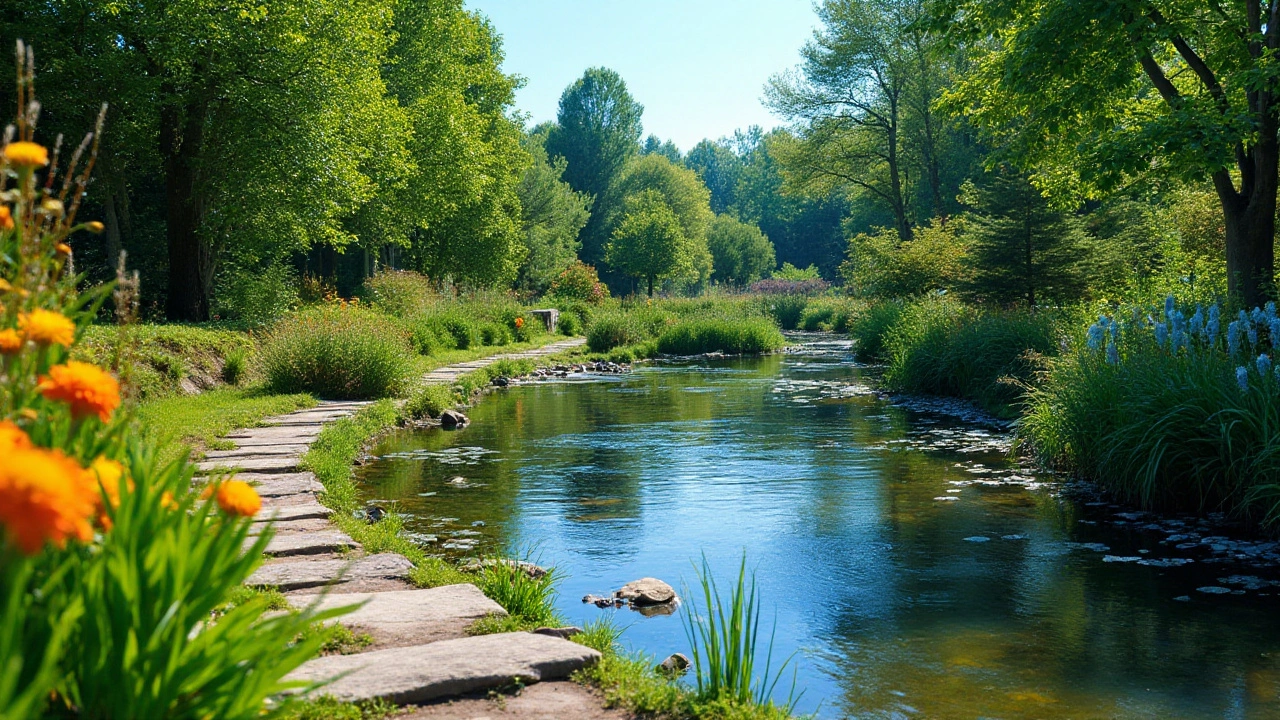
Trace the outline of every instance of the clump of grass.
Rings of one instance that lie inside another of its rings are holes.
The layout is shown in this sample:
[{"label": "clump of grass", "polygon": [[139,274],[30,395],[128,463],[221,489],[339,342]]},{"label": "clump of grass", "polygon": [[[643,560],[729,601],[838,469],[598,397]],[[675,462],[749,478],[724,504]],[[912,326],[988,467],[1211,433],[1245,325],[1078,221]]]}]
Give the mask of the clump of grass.
[{"label": "clump of grass", "polygon": [[[772,671],[773,638],[770,634],[768,647],[762,650],[760,643],[763,638],[760,627],[759,593],[753,576],[747,570],[745,556],[740,566],[737,580],[727,600],[720,593],[704,555],[698,574],[704,606],[700,608],[690,598],[690,607],[684,615],[686,633],[690,643],[697,698],[704,702],[727,702],[739,705],[765,707],[774,706],[773,694],[791,658],[784,661],[776,672]],[[788,715],[795,701],[793,683],[792,693],[779,709]],[[762,656],[765,664],[761,673],[756,673],[756,663]]]},{"label": "clump of grass", "polygon": [[401,389],[414,368],[408,343],[402,328],[390,317],[372,311],[350,307],[323,306],[307,309],[283,320],[274,327],[264,342],[262,358],[268,385],[277,392],[311,392],[324,397],[341,398],[373,398],[389,396]]},{"label": "clump of grass", "polygon": [[604,654],[616,653],[619,648],[619,643],[623,630],[612,617],[607,615],[584,624],[581,632],[574,635],[569,639],[577,643],[596,650]]},{"label": "clump of grass", "polygon": [[620,347],[640,344],[657,337],[662,330],[677,321],[674,315],[659,308],[641,307],[623,308],[597,313],[593,318],[587,332],[587,347],[593,352],[602,353]]},{"label": "clump of grass", "polygon": [[885,340],[889,332],[901,319],[903,303],[897,300],[884,300],[871,303],[862,309],[849,320],[847,330],[854,342],[855,357],[863,361],[882,361],[887,359]]},{"label": "clump of grass", "polygon": [[548,570],[545,575],[536,578],[527,572],[517,563],[498,559],[484,564],[475,577],[475,583],[485,595],[504,608],[512,618],[517,619],[522,629],[533,629],[537,627],[563,625],[564,620],[555,609],[554,604],[557,593],[555,587],[559,577],[554,569]]},{"label": "clump of grass", "polygon": [[1265,320],[1252,343],[1244,329],[1238,330],[1233,353],[1220,330],[1209,333],[1202,317],[1199,332],[1188,331],[1186,315],[1177,323],[1161,322],[1161,329],[1145,319],[1150,310],[1144,309],[1133,319],[1109,329],[1091,330],[1092,339],[1077,338],[1076,350],[1053,361],[1030,396],[1018,434],[1046,461],[1096,481],[1120,499],[1145,508],[1178,511],[1221,511],[1244,521],[1273,527],[1280,519],[1280,376],[1275,372]]},{"label": "clump of grass", "polygon": [[222,369],[222,379],[229,385],[239,385],[246,376],[248,368],[248,351],[238,347],[227,354]]},{"label": "clump of grass", "polygon": [[1040,366],[1040,358],[1058,352],[1057,331],[1051,314],[1042,312],[979,310],[945,298],[929,297],[905,307],[897,322],[888,331],[884,342],[888,360],[885,380],[889,387],[900,392],[953,396],[973,400],[990,412],[1007,417],[1014,416],[1028,384]]},{"label": "clump of grass", "polygon": [[537,361],[527,358],[505,358],[460,376],[455,380],[454,391],[458,398],[465,401],[477,392],[491,384],[493,380],[499,377],[520,377],[532,373],[538,366]]},{"label": "clump of grass", "polygon": [[330,696],[322,696],[317,698],[304,700],[296,700],[288,704],[271,716],[279,720],[384,720],[400,713],[400,709],[396,705],[381,699],[357,703],[344,702]]},{"label": "clump of grass", "polygon": [[185,380],[202,389],[211,389],[229,381],[224,373],[226,365],[232,356],[239,354],[247,358],[253,349],[253,340],[245,333],[222,329],[183,325],[133,325],[118,327],[94,325],[86,328],[82,341],[73,349],[73,358],[109,368],[122,379],[124,393],[133,400],[148,401],[183,394],[181,381]]},{"label": "clump of grass", "polygon": [[683,320],[665,330],[657,340],[657,350],[663,354],[690,355],[711,352],[722,352],[732,354],[756,354],[774,351],[785,346],[785,339],[774,324],[761,316],[737,319],[717,318]]},{"label": "clump of grass", "polygon": [[767,309],[780,327],[785,330],[796,330],[806,308],[810,302],[810,298],[802,294],[780,294],[767,297]]},{"label": "clump of grass", "polygon": [[412,418],[419,419],[429,417],[439,417],[443,411],[451,408],[455,405],[456,399],[453,391],[446,385],[439,383],[423,383],[409,398],[406,402],[403,409],[405,414]]}]

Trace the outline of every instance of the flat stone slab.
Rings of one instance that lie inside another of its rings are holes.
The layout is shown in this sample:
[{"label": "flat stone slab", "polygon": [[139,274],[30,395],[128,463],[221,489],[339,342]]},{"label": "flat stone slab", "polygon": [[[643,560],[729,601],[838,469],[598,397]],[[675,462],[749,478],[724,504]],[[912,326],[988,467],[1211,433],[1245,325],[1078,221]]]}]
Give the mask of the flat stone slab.
[{"label": "flat stone slab", "polygon": [[505,633],[441,641],[425,645],[375,651],[356,655],[322,657],[308,662],[286,677],[286,681],[331,682],[312,692],[318,695],[331,695],[342,701],[355,702],[381,698],[396,704],[420,703],[439,698],[507,686],[517,679],[527,683],[564,678],[600,659],[600,652],[563,639],[527,633]]},{"label": "flat stone slab", "polygon": [[286,522],[307,519],[318,518],[322,519],[327,518],[333,514],[332,510],[311,499],[309,502],[285,506],[265,505],[255,517],[255,523],[262,522]]},{"label": "flat stone slab", "polygon": [[308,449],[319,433],[310,431],[299,434],[295,433],[288,435],[248,435],[226,436],[237,445],[238,450],[243,451],[247,449],[270,448],[285,445],[301,446]]},{"label": "flat stone slab", "polygon": [[299,471],[300,458],[296,455],[281,455],[281,456],[225,458],[207,460],[197,463],[198,471],[206,473],[245,471],[264,473],[290,473]]},{"label": "flat stone slab", "polygon": [[310,471],[301,473],[283,474],[272,475],[268,474],[238,473],[235,477],[253,485],[260,497],[267,498],[301,494],[313,494],[325,491],[323,486]]},{"label": "flat stone slab", "polygon": [[310,444],[270,444],[266,445],[245,446],[230,450],[214,450],[205,452],[205,460],[211,460],[253,458],[279,456],[299,456],[307,452],[310,448]]},{"label": "flat stone slab", "polygon": [[[344,550],[358,548],[359,544],[343,532],[335,530],[321,530],[317,531],[297,534],[276,534],[269,540],[264,554],[279,557],[325,554],[339,552]],[[245,544],[251,544],[257,540],[247,540]]]},{"label": "flat stone slab", "polygon": [[328,532],[333,530],[333,526],[328,518],[304,518],[300,519],[279,521],[255,521],[250,528],[250,535],[259,535],[270,528],[275,532],[276,536],[295,535],[306,533]]},{"label": "flat stone slab", "polygon": [[369,628],[400,628],[426,623],[462,620],[468,622],[492,615],[506,616],[507,612],[498,604],[484,595],[478,587],[469,583],[425,589],[338,595],[299,594],[288,598],[290,604],[299,609],[310,607],[322,611],[357,603],[365,603],[362,607],[335,620],[345,625],[356,625]]},{"label": "flat stone slab", "polygon": [[414,565],[406,558],[396,553],[383,553],[365,557],[355,561],[341,560],[296,560],[271,563],[262,566],[247,579],[244,584],[254,586],[273,586],[285,591],[321,587],[334,583],[342,583],[360,580],[395,579],[405,579]]},{"label": "flat stone slab", "polygon": [[323,428],[322,424],[314,423],[301,426],[275,426],[251,428],[237,431],[224,436],[242,446],[247,446],[246,441],[270,441],[270,444],[279,444],[286,441],[295,444],[309,443],[317,437]]}]

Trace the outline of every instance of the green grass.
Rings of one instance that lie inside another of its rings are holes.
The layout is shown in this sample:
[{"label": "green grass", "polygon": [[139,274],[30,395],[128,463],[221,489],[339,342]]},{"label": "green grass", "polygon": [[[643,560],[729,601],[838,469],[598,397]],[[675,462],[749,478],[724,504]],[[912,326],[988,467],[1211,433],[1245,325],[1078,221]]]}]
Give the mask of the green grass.
[{"label": "green grass", "polygon": [[199,395],[170,397],[143,403],[136,410],[138,422],[145,432],[162,448],[162,458],[167,461],[177,456],[185,445],[201,449],[215,449],[226,442],[217,439],[236,429],[257,426],[264,418],[315,405],[315,399],[306,394],[273,394],[258,388],[223,388],[209,391]]},{"label": "green grass", "polygon": [[254,342],[248,334],[231,330],[182,325],[156,325],[144,324],[124,327],[95,325],[87,328],[82,340],[76,347],[73,358],[109,368],[119,375],[127,395],[135,399],[146,401],[181,394],[183,381],[203,391],[226,383],[227,364],[241,364],[238,380],[247,375],[245,360],[254,353]]},{"label": "green grass", "polygon": [[329,696],[323,696],[315,699],[291,702],[279,711],[267,715],[274,720],[384,720],[400,713],[400,709],[390,702],[379,700],[357,703],[344,702]]},{"label": "green grass", "polygon": [[289,316],[277,323],[263,341],[261,358],[268,386],[279,392],[309,392],[325,398],[362,399],[393,396],[404,389],[417,368],[409,342],[400,325],[391,317],[378,312],[353,307],[317,306]]},{"label": "green grass", "polygon": [[555,586],[560,578],[553,568],[540,578],[533,578],[518,565],[498,560],[487,564],[476,575],[474,582],[488,597],[508,611],[511,620],[516,620],[523,630],[547,626],[561,627],[565,621],[554,608],[556,593]]},{"label": "green grass", "polygon": [[855,357],[862,361],[883,361],[887,359],[885,340],[889,332],[901,319],[904,303],[898,300],[879,300],[865,306],[849,320],[847,330],[854,342]]},{"label": "green grass", "polygon": [[657,340],[656,348],[661,354],[690,355],[712,352],[721,352],[731,354],[758,354],[778,350],[785,346],[785,340],[778,328],[768,319],[758,316],[737,319],[715,318],[682,320],[663,331]]}]

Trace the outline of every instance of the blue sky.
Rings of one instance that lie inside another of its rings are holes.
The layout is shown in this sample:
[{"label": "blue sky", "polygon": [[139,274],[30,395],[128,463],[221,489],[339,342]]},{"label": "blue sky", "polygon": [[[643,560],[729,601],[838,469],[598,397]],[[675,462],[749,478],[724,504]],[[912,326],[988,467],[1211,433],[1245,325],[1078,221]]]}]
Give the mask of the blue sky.
[{"label": "blue sky", "polygon": [[533,123],[554,119],[561,92],[590,66],[606,66],[622,74],[633,96],[644,106],[645,133],[672,140],[684,151],[705,137],[717,138],[754,123],[769,128],[782,123],[760,104],[763,88],[769,76],[797,65],[801,47],[817,22],[810,0],[467,0],[467,6],[489,17],[503,37],[506,53],[505,70],[526,77],[526,85],[517,95],[517,108],[530,114]]}]

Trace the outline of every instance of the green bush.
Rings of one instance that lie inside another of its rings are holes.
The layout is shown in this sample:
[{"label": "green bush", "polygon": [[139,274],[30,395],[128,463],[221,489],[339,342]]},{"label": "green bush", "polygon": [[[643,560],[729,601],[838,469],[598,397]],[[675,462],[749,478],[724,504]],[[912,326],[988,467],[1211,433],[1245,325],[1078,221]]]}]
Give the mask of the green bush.
[{"label": "green bush", "polygon": [[[1019,434],[1043,460],[1096,481],[1119,498],[1146,508],[1176,511],[1223,511],[1235,517],[1273,527],[1280,518],[1280,378],[1274,369],[1272,342],[1280,333],[1265,316],[1252,345],[1245,330],[1239,330],[1231,354],[1221,331],[1209,332],[1206,322],[1190,322],[1193,332],[1153,328],[1143,319],[1117,325],[1114,332],[1095,324],[1088,337],[1077,337],[1076,350],[1053,361],[1039,386],[1031,394]],[[1187,312],[1179,322],[1187,328]],[[1156,332],[1167,334],[1158,343]]]},{"label": "green bush", "polygon": [[829,298],[812,300],[805,307],[797,323],[798,329],[812,332],[816,331],[829,332],[847,332],[853,318],[857,315],[859,307],[854,300]]},{"label": "green bush", "polygon": [[904,305],[900,300],[877,301],[865,307],[850,320],[848,331],[854,342],[855,357],[863,361],[883,361],[887,359],[885,340],[889,332],[900,320]]},{"label": "green bush", "polygon": [[1050,314],[1019,311],[980,311],[950,299],[934,296],[906,306],[897,324],[888,331],[885,341],[888,363],[885,378],[887,385],[895,391],[953,396],[974,400],[989,411],[1004,416],[1013,416],[1013,405],[1023,397],[1026,386],[1039,366],[1037,357],[1056,353],[1058,346],[1055,326]]},{"label": "green bush", "polygon": [[266,327],[297,307],[300,301],[298,288],[299,282],[296,272],[288,264],[276,263],[265,269],[257,268],[249,269],[232,266],[221,275],[213,296],[213,311],[215,318],[235,323],[243,327],[251,328]]},{"label": "green bush", "polygon": [[410,318],[443,301],[430,279],[418,273],[407,271],[384,270],[365,280],[362,293],[368,303],[374,308],[391,315],[402,318]]},{"label": "green bush", "polygon": [[503,346],[512,343],[512,331],[506,326],[502,324],[490,322],[480,326],[480,336],[483,345],[490,346]]},{"label": "green bush", "polygon": [[421,386],[408,399],[404,407],[404,411],[407,416],[417,419],[439,417],[443,411],[454,407],[456,400],[453,392],[447,385],[436,383],[429,383]]},{"label": "green bush", "polygon": [[263,343],[262,360],[268,384],[276,392],[310,392],[323,397],[340,398],[373,398],[391,395],[399,389],[413,370],[410,347],[402,327],[390,317],[372,311],[348,307],[322,306],[305,310],[277,323]]},{"label": "green bush", "polygon": [[755,354],[769,352],[782,348],[786,342],[780,331],[767,319],[760,317],[750,317],[738,320],[717,318],[681,321],[665,330],[657,339],[657,350],[663,354],[690,355],[712,352],[720,352],[732,354]]},{"label": "green bush", "polygon": [[583,324],[577,315],[573,313],[562,313],[559,318],[557,326],[557,331],[564,335],[571,337],[579,335],[582,331]]},{"label": "green bush", "polygon": [[483,344],[479,327],[473,319],[456,311],[429,318],[429,326],[436,330],[440,336],[447,336],[452,339],[454,348],[464,350]]},{"label": "green bush", "polygon": [[241,348],[237,348],[228,353],[224,361],[222,372],[222,377],[225,382],[230,385],[239,385],[244,378],[248,368],[248,352]]},{"label": "green bush", "polygon": [[810,301],[809,297],[799,294],[784,294],[767,297],[768,310],[779,326],[785,330],[793,330],[797,329],[805,309]]},{"label": "green bush", "polygon": [[675,322],[675,318],[669,313],[663,310],[646,306],[638,306],[631,309],[621,309],[598,313],[592,320],[587,333],[588,348],[593,352],[606,352],[614,348],[641,343],[654,338],[666,327]]},{"label": "green bush", "polygon": [[405,322],[410,343],[414,350],[419,354],[425,356],[431,356],[443,351],[451,350],[456,348],[456,341],[453,335],[438,323],[433,322],[433,317],[428,315],[418,315]]}]

